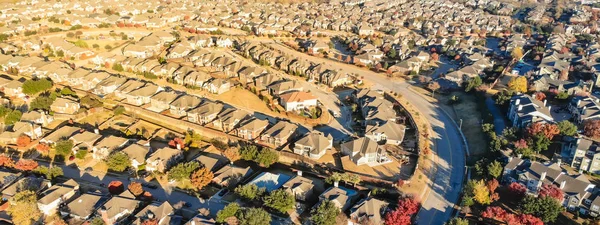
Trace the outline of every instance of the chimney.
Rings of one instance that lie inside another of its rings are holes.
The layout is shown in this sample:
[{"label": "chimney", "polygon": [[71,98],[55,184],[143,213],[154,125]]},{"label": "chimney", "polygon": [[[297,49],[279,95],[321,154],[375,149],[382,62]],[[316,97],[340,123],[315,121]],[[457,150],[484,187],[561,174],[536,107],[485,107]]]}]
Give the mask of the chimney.
[{"label": "chimney", "polygon": [[547,102],[546,98],[545,100],[544,98],[543,105],[546,106]]},{"label": "chimney", "polygon": [[334,187],[338,187],[339,185],[339,181],[334,181]]},{"label": "chimney", "polygon": [[581,100],[580,98],[577,102],[577,105],[580,105],[581,101]]},{"label": "chimney", "polygon": [[551,106],[548,106],[548,111],[552,112],[551,111]]},{"label": "chimney", "polygon": [[515,104],[515,105],[519,105],[520,103],[520,99],[516,99]]},{"label": "chimney", "polygon": [[300,170],[297,171],[297,176],[301,176],[300,177],[302,176],[302,171]]},{"label": "chimney", "polygon": [[518,111],[521,111],[523,107],[523,105],[518,105]]},{"label": "chimney", "polygon": [[177,144],[176,147],[178,150],[181,150],[181,145],[179,144]]},{"label": "chimney", "polygon": [[541,183],[545,178],[546,176],[546,172],[542,172],[542,173],[540,177],[540,185]]},{"label": "chimney", "polygon": [[97,134],[99,134],[99,130],[97,127],[95,130],[94,128],[94,133]]},{"label": "chimney", "polygon": [[564,180],[560,183],[560,187],[558,188],[563,189],[564,189],[564,188],[566,184],[566,180]]}]

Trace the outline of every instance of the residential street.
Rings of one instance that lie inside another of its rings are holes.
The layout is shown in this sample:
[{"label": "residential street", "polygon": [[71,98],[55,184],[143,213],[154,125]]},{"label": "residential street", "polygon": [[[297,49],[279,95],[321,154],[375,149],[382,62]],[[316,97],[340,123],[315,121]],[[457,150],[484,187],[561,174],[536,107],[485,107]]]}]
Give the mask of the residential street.
[{"label": "residential street", "polygon": [[406,82],[392,79],[380,74],[364,69],[357,68],[356,66],[337,62],[327,59],[308,55],[289,48],[281,44],[269,43],[269,45],[288,54],[303,58],[307,58],[316,63],[324,63],[330,68],[343,72],[357,74],[367,80],[374,84],[373,90],[380,89],[386,91],[392,91],[400,93],[404,98],[409,99],[414,106],[424,115],[430,123],[434,132],[431,137],[434,145],[432,149],[436,151],[438,157],[437,170],[427,176],[433,180],[432,190],[426,198],[426,201],[422,203],[422,208],[417,217],[418,224],[426,224],[439,225],[443,224],[451,218],[453,210],[454,204],[457,203],[463,182],[465,170],[465,156],[463,140],[456,124],[439,108],[409,89],[410,85]]}]

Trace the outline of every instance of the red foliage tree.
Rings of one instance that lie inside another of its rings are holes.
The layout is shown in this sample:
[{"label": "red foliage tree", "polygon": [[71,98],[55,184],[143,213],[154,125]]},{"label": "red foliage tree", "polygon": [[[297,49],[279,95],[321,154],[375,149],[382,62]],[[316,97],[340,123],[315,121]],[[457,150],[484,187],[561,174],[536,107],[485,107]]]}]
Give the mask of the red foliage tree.
[{"label": "red foliage tree", "polygon": [[528,148],[528,145],[526,140],[525,139],[521,139],[515,142],[514,143],[515,148],[518,149],[524,149]]},{"label": "red foliage tree", "polygon": [[584,134],[587,136],[591,137],[596,138],[600,137],[600,120],[586,120],[584,124]]},{"label": "red foliage tree", "polygon": [[431,56],[431,60],[435,62],[435,61],[439,61],[439,54],[438,54],[434,52]]},{"label": "red foliage tree", "polygon": [[14,168],[24,171],[31,171],[37,168],[38,167],[38,163],[36,161],[28,159],[21,159],[15,164]]},{"label": "red foliage tree", "polygon": [[124,190],[124,186],[122,182],[120,181],[113,181],[109,183],[108,188],[109,192],[114,195],[116,195],[122,193]]},{"label": "red foliage tree", "polygon": [[550,184],[552,185],[544,184],[543,184],[539,191],[539,196],[542,197],[551,197],[558,200],[560,202],[562,202],[564,195],[561,189],[559,189],[556,185]]},{"label": "red foliage tree", "polygon": [[14,166],[14,161],[9,156],[2,154],[0,154],[0,166],[4,167],[8,167],[10,168]]},{"label": "red foliage tree", "polygon": [[29,136],[25,135],[22,135],[17,138],[17,146],[22,148],[28,146],[31,142],[31,138]]},{"label": "red foliage tree", "polygon": [[411,224],[411,217],[417,212],[420,207],[420,203],[412,198],[403,198],[398,200],[398,207],[394,210],[386,214],[385,219],[385,225],[407,225]]},{"label": "red foliage tree", "polygon": [[515,196],[520,198],[524,197],[525,193],[526,193],[527,189],[524,185],[521,184],[516,182],[512,182],[509,186],[508,188],[511,193],[515,195]]},{"label": "red foliage tree", "polygon": [[185,144],[184,140],[183,140],[180,138],[177,137],[175,138],[168,143],[170,147],[176,148],[179,143],[179,148],[184,148]]},{"label": "red foliage tree", "polygon": [[489,180],[486,184],[490,192],[490,197],[492,201],[495,201],[499,199],[499,194],[494,191],[499,187],[499,182],[495,179]]},{"label": "red foliage tree", "polygon": [[155,218],[151,219],[147,219],[142,222],[142,225],[158,225],[158,220]]},{"label": "red foliage tree", "polygon": [[503,221],[506,219],[507,213],[505,210],[497,206],[488,206],[484,212],[482,212],[481,217],[489,219],[493,219],[501,221]]},{"label": "red foliage tree", "polygon": [[536,92],[535,95],[535,99],[540,100],[538,101],[543,101],[547,96],[542,92]]},{"label": "red foliage tree", "polygon": [[538,122],[534,123],[533,123],[528,127],[527,128],[527,132],[529,136],[533,136],[539,133],[543,133],[548,139],[552,139],[555,135],[559,134],[560,132],[557,125],[553,124],[549,124]]},{"label": "red foliage tree", "polygon": [[531,215],[527,214],[522,214],[518,216],[518,218],[521,224],[526,225],[542,225],[544,224],[542,220],[541,219]]}]

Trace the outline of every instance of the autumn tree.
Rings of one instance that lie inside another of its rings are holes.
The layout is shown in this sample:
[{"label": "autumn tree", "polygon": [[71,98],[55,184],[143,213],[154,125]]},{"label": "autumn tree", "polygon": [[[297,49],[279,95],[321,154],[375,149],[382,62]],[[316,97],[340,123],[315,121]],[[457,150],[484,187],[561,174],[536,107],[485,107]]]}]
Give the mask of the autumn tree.
[{"label": "autumn tree", "polygon": [[584,132],[583,132],[586,136],[596,138],[600,138],[600,120],[586,120],[584,123]]},{"label": "autumn tree", "polygon": [[538,134],[543,134],[544,136],[550,140],[556,135],[560,133],[559,127],[557,125],[553,124],[544,123],[540,122],[530,124],[527,128],[527,130],[528,136],[532,137]]},{"label": "autumn tree", "polygon": [[495,201],[499,199],[499,194],[495,192],[499,185],[499,183],[496,179],[492,179],[486,182],[486,186],[488,189],[490,193],[490,199],[493,201]]},{"label": "autumn tree", "polygon": [[122,193],[124,190],[124,186],[122,182],[120,181],[114,180],[116,181],[111,181],[108,186],[108,189],[111,194],[116,195]]},{"label": "autumn tree", "polygon": [[192,174],[190,179],[192,184],[198,189],[196,190],[200,190],[202,189],[211,182],[214,176],[213,172],[211,172],[208,168],[204,167],[200,169],[199,169]]},{"label": "autumn tree", "polygon": [[564,194],[561,189],[559,189],[556,185],[552,184],[543,184],[540,189],[539,192],[539,196],[542,197],[550,197],[555,199],[560,202],[562,202],[564,197]]},{"label": "autumn tree", "polygon": [[432,91],[432,96],[434,96],[436,91],[441,87],[439,83],[435,81],[433,82],[432,82],[428,84],[428,88]]},{"label": "autumn tree", "polygon": [[295,196],[282,189],[278,189],[278,190],[273,191],[268,195],[263,198],[263,201],[264,205],[270,208],[274,209],[283,214],[284,214],[295,207]]},{"label": "autumn tree", "polygon": [[185,148],[185,143],[183,139],[177,137],[175,138],[168,143],[170,147],[175,148],[181,149]]},{"label": "autumn tree", "polygon": [[31,142],[32,141],[30,137],[26,135],[20,135],[17,139],[17,146],[21,148],[28,146]]},{"label": "autumn tree", "polygon": [[523,49],[519,47],[515,47],[515,49],[514,47],[511,53],[511,57],[512,55],[513,59],[519,59],[523,56],[524,52],[523,54]]},{"label": "autumn tree", "polygon": [[238,149],[236,148],[229,148],[224,151],[223,150],[223,155],[232,163],[240,159],[241,157]]},{"label": "autumn tree", "polygon": [[137,182],[132,182],[128,185],[128,189],[135,197],[139,196],[144,193],[144,191],[141,183]]},{"label": "autumn tree", "polygon": [[4,154],[0,154],[0,166],[10,168],[14,167],[14,160],[8,156]]},{"label": "autumn tree", "polygon": [[141,225],[159,225],[159,223],[158,219],[154,218],[150,218],[152,219],[147,219],[142,222]]},{"label": "autumn tree", "polygon": [[515,197],[520,198],[524,197],[526,192],[527,192],[527,188],[523,185],[517,182],[512,182],[508,187],[508,189]]},{"label": "autumn tree", "polygon": [[397,208],[389,212],[385,216],[385,225],[406,225],[410,224],[411,218],[418,210],[420,208],[420,204],[412,198],[407,197],[399,199]]},{"label": "autumn tree", "polygon": [[473,196],[474,200],[483,205],[487,205],[491,203],[490,193],[489,190],[485,184],[483,180],[480,180],[476,182],[474,187],[473,188]]},{"label": "autumn tree", "polygon": [[35,170],[38,166],[38,164],[35,160],[27,159],[21,159],[15,164],[14,168],[19,170],[26,171],[31,171]]},{"label": "autumn tree", "polygon": [[492,163],[488,164],[487,169],[488,169],[488,173],[491,177],[496,178],[497,178],[502,174],[503,168],[501,164],[497,161],[495,159]]},{"label": "autumn tree", "polygon": [[542,92],[536,92],[534,95],[535,99],[539,101],[541,101],[545,100],[547,96]]},{"label": "autumn tree", "polygon": [[515,77],[511,78],[508,84],[508,87],[510,91],[518,92],[523,93],[527,92],[527,78],[523,76],[517,76],[519,77]]},{"label": "autumn tree", "polygon": [[37,194],[33,191],[27,190],[16,193],[10,200],[10,204],[6,212],[12,217],[12,223],[19,225],[31,225],[35,224],[42,215],[38,207],[37,200]]}]

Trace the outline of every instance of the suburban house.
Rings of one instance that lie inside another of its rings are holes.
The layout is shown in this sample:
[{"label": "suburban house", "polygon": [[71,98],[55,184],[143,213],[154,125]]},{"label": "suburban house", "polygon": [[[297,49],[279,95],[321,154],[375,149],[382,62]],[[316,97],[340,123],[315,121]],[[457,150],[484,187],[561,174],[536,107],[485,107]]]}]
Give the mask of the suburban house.
[{"label": "suburban house", "polygon": [[151,106],[150,106],[149,110],[156,112],[162,112],[162,111],[170,109],[170,103],[172,102],[180,96],[179,94],[173,91],[161,91],[150,98],[150,102]]},{"label": "suburban house", "polygon": [[302,172],[298,170],[298,175],[284,183],[283,185],[283,189],[294,196],[296,200],[303,201],[305,201],[311,198],[313,194],[314,185],[312,180],[301,176]]},{"label": "suburban house", "polygon": [[83,150],[87,151],[91,150],[96,142],[97,141],[102,137],[100,134],[87,131],[83,130],[81,130],[81,131],[77,133],[69,138],[73,143],[74,144],[73,151],[75,152],[78,150]]},{"label": "suburban house", "polygon": [[112,136],[105,136],[92,147],[92,157],[95,159],[104,159],[110,155],[114,151],[122,148],[129,143],[129,140],[125,138],[114,136],[110,135]]},{"label": "suburban house", "polygon": [[41,126],[26,122],[22,122],[17,122],[9,129],[0,134],[0,143],[5,144],[16,144],[17,140],[20,136],[25,135],[29,137],[33,140],[37,139],[41,137],[43,133]]},{"label": "suburban house", "polygon": [[244,111],[240,109],[232,108],[226,108],[220,112],[215,120],[213,120],[213,128],[220,130],[226,133],[227,133],[235,129],[238,124],[249,116],[249,113]]},{"label": "suburban house", "polygon": [[572,168],[581,172],[587,172],[596,174],[600,174],[600,149],[597,143],[592,140],[585,138],[577,138],[571,142],[567,145],[563,145],[563,149],[561,153],[562,159],[572,167]]},{"label": "suburban house", "polygon": [[245,121],[237,128],[235,130],[235,135],[241,138],[248,140],[254,140],[254,139],[259,137],[259,136],[266,128],[269,124],[268,120],[262,120],[257,118],[253,118]]},{"label": "suburban house", "polygon": [[341,144],[341,150],[344,155],[348,155],[351,161],[358,165],[368,164],[370,166],[380,165],[386,163],[391,162],[387,155],[386,151],[379,146],[376,141],[366,137],[363,137],[358,139]]},{"label": "suburban house", "polygon": [[33,111],[27,112],[22,114],[21,119],[22,122],[26,122],[38,124],[44,126],[46,126],[55,119],[50,115],[45,112],[46,111],[40,110],[35,110],[37,111]]},{"label": "suburban house", "polygon": [[274,146],[277,148],[281,147],[293,138],[298,128],[298,126],[294,124],[284,121],[280,121],[274,125],[263,133],[260,137],[260,141]]},{"label": "suburban house", "polygon": [[594,96],[574,96],[569,103],[568,108],[572,116],[578,124],[582,124],[584,121],[592,119],[600,119],[600,99]]},{"label": "suburban house", "polygon": [[540,122],[553,122],[554,120],[552,116],[550,111],[551,107],[546,105],[545,101],[542,102],[528,95],[521,94],[521,95],[512,96],[508,112],[508,117],[514,126],[519,127],[524,127],[531,123]]},{"label": "suburban house", "polygon": [[110,76],[96,85],[96,87],[93,91],[94,94],[101,96],[103,96],[114,92],[127,81],[127,77],[114,76]]},{"label": "suburban house", "polygon": [[204,125],[213,121],[223,109],[225,107],[223,104],[216,102],[206,100],[200,104],[200,106],[188,111],[187,115],[188,121]]},{"label": "suburban house", "polygon": [[404,138],[405,134],[406,126],[395,122],[387,122],[382,125],[367,125],[365,132],[365,137],[367,137],[378,142],[385,144],[400,145]]},{"label": "suburban house", "polygon": [[9,97],[15,97],[20,98],[25,96],[25,95],[22,88],[23,82],[22,82],[18,80],[13,80],[4,85],[3,89],[2,89],[5,95]]},{"label": "suburban house", "polygon": [[243,180],[254,171],[249,167],[238,167],[232,164],[228,164],[220,169],[218,171],[214,172],[214,176],[212,180],[215,183],[223,187],[236,187],[239,182]]},{"label": "suburban house", "polygon": [[103,205],[107,198],[98,193],[84,193],[74,199],[65,206],[60,208],[60,212],[61,216],[68,216],[78,221],[84,221],[92,217],[94,213],[99,207]]},{"label": "suburban house", "polygon": [[148,205],[135,215],[135,221],[132,223],[135,225],[140,225],[145,224],[144,222],[151,219],[156,219],[158,225],[181,224],[183,218],[179,215],[175,215],[175,209],[167,200],[161,203],[157,202],[153,202]]},{"label": "suburban house", "polygon": [[285,93],[290,92],[295,92],[293,91],[299,92],[303,91],[303,87],[302,86],[298,81],[294,80],[281,80],[283,81],[276,82],[268,86],[269,93],[274,96],[278,96]]},{"label": "suburban house", "polygon": [[79,184],[75,181],[71,179],[63,183],[54,185],[42,192],[40,197],[37,203],[39,210],[45,215],[50,215],[56,213],[60,205],[61,204],[67,202],[74,197],[79,193]]},{"label": "suburban house", "polygon": [[127,101],[127,103],[134,105],[139,106],[150,103],[151,97],[154,95],[158,92],[163,90],[163,88],[159,86],[152,84],[147,83],[145,86],[125,94]]},{"label": "suburban house", "polygon": [[231,82],[229,80],[216,78],[214,79],[212,79],[209,83],[205,85],[206,90],[211,93],[216,94],[221,94],[226,92],[230,90],[231,86]]},{"label": "suburban house", "polygon": [[183,159],[183,153],[181,150],[168,147],[164,147],[157,150],[150,155],[146,160],[146,171],[153,172],[153,171],[164,172],[166,171],[176,163],[182,159]]},{"label": "suburban house", "polygon": [[357,196],[357,191],[352,190],[350,189],[342,188],[335,186],[331,187],[324,192],[319,196],[319,203],[317,203],[317,205],[324,201],[324,200],[328,200],[335,204],[342,212],[347,210],[351,205],[353,198]]},{"label": "suburban house", "polygon": [[139,166],[144,164],[148,155],[150,151],[150,150],[149,146],[145,146],[138,143],[135,143],[128,146],[121,151],[122,152],[128,155],[129,158],[131,162],[131,166],[134,168],[139,168]]},{"label": "suburban house", "polygon": [[81,105],[77,102],[67,98],[58,97],[52,104],[50,107],[51,111],[56,112],[54,113],[69,114],[76,114],[79,110]]},{"label": "suburban house", "polygon": [[384,224],[384,216],[387,211],[389,203],[368,196],[368,198],[361,200],[350,209],[350,214],[348,222],[348,225],[378,224]]},{"label": "suburban house", "polygon": [[76,133],[80,131],[80,128],[71,126],[64,126],[57,129],[56,129],[51,133],[45,136],[45,137],[40,140],[40,143],[44,143],[50,145],[52,145],[64,138],[69,138],[75,134]]},{"label": "suburban house", "polygon": [[294,111],[308,108],[317,106],[317,97],[307,92],[296,91],[294,92],[289,92],[280,95],[280,104],[288,111]]},{"label": "suburban house", "polygon": [[125,191],[121,194],[113,197],[105,203],[97,210],[99,215],[103,218],[105,223],[110,224],[118,224],[125,219],[135,211],[139,206],[141,202],[135,199],[135,197],[129,191]]},{"label": "suburban house", "polygon": [[127,98],[127,94],[131,92],[144,86],[145,84],[144,82],[132,79],[130,79],[122,85],[116,89],[114,93],[117,98],[123,99]]},{"label": "suburban house", "polygon": [[187,116],[187,111],[190,109],[194,108],[199,105],[202,101],[202,99],[196,96],[192,95],[183,95],[178,98],[172,102],[170,104],[170,114],[177,116]]},{"label": "suburban house", "polygon": [[295,142],[293,150],[295,154],[297,154],[310,157],[312,159],[318,159],[322,157],[326,152],[326,150],[331,150],[333,143],[333,139],[331,135],[325,136],[322,132],[316,131],[312,131],[303,137],[299,140]]}]

